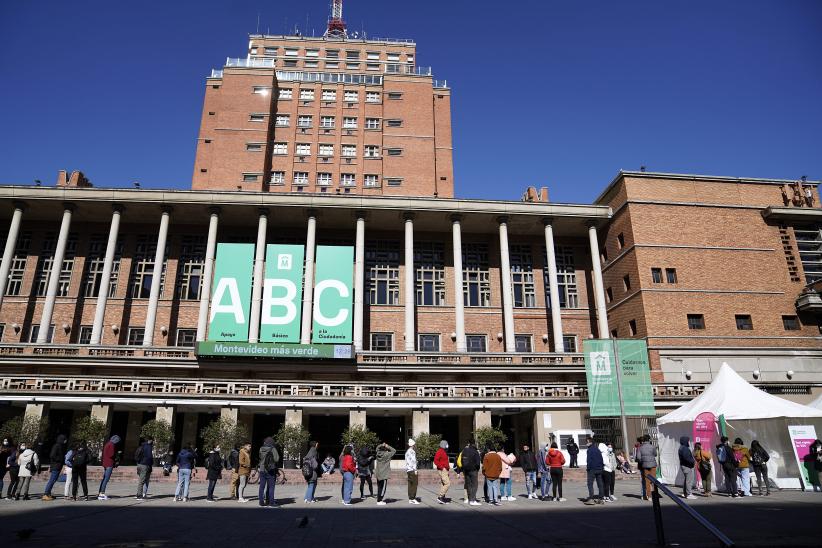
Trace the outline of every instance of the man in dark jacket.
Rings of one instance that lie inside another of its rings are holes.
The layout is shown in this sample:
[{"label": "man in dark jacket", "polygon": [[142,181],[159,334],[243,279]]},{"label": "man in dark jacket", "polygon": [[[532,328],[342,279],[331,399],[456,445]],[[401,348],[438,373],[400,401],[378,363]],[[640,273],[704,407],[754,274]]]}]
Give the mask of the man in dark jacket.
[{"label": "man in dark jacket", "polygon": [[535,489],[536,485],[537,465],[537,459],[534,453],[527,444],[523,446],[522,450],[516,459],[519,462],[525,476],[526,482],[526,488],[528,499],[537,498]]},{"label": "man in dark jacket", "polygon": [[265,507],[276,507],[275,494],[274,496],[279,458],[279,454],[275,446],[273,438],[266,437],[259,451],[259,475],[260,479],[259,490],[259,505]]},{"label": "man in dark jacket", "polygon": [[57,436],[56,440],[51,449],[49,456],[49,468],[50,474],[47,482],[42,500],[47,501],[52,501],[56,499],[52,495],[52,489],[60,475],[64,463],[65,453],[66,436],[61,434]]},{"label": "man in dark jacket", "polygon": [[[587,466],[587,476],[588,498],[585,502],[586,505],[603,504],[602,498],[604,493],[603,475],[604,467],[604,463],[601,452],[593,440],[592,436],[588,436],[586,439],[588,446],[586,454]],[[596,480],[598,495],[595,499],[593,492],[593,484]]]},{"label": "man in dark jacket", "polygon": [[721,436],[720,442],[715,449],[717,458],[722,468],[726,490],[731,497],[735,499],[738,495],[737,480],[737,470],[738,464],[735,458],[733,450],[729,443],[729,439],[725,436]]},{"label": "man in dark jacket", "polygon": [[461,459],[461,469],[464,475],[465,488],[469,500],[469,504],[476,506],[480,505],[476,498],[478,486],[478,474],[481,464],[481,460],[480,455],[473,440],[470,440],[467,446],[463,449]]},{"label": "man in dark jacket", "polygon": [[652,492],[652,486],[651,481],[646,477],[649,475],[655,478],[657,470],[657,449],[651,442],[650,436],[646,434],[642,438],[642,442],[640,446],[637,450],[638,462],[638,466],[641,472],[641,478],[644,486],[643,493],[643,500],[648,500]]},{"label": "man in dark jacket", "polygon": [[154,439],[149,436],[141,446],[140,446],[135,454],[135,459],[137,466],[138,478],[138,486],[136,499],[148,498],[148,490],[154,457],[153,452],[153,445]]},{"label": "man in dark jacket", "polygon": [[570,461],[569,468],[577,468],[579,467],[577,463],[578,455],[580,450],[579,447],[572,438],[565,447],[568,452],[570,457]]},{"label": "man in dark jacket", "polygon": [[694,483],[694,473],[695,459],[689,445],[690,438],[683,435],[680,439],[680,445],[678,453],[680,468],[684,478],[683,491],[683,498],[692,499],[697,498],[692,494],[692,490]]},{"label": "man in dark jacket", "polygon": [[224,467],[220,452],[220,447],[218,443],[209,454],[206,460],[206,466],[208,485],[206,502],[215,502],[214,495],[214,491],[217,481],[221,478],[222,474],[221,473]]}]

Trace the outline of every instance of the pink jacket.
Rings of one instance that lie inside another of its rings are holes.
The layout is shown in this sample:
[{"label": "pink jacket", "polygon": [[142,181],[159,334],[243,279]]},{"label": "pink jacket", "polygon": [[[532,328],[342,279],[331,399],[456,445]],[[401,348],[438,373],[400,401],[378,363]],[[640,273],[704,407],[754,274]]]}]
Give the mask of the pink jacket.
[{"label": "pink jacket", "polygon": [[512,469],[511,465],[516,462],[516,457],[512,454],[506,455],[503,451],[496,452],[500,457],[503,463],[502,470],[500,477],[502,479],[510,479]]}]

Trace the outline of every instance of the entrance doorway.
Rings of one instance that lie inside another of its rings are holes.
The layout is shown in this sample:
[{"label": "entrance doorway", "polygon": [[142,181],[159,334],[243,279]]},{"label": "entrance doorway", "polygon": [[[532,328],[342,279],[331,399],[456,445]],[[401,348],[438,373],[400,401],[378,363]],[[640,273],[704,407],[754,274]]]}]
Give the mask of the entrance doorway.
[{"label": "entrance doorway", "polygon": [[308,420],[308,428],[311,440],[317,441],[320,444],[318,452],[321,462],[328,453],[336,460],[342,451],[341,436],[343,432],[349,425],[349,417],[346,415],[309,415]]},{"label": "entrance doorway", "polygon": [[429,433],[440,435],[442,439],[449,443],[449,454],[454,453],[458,454],[466,440],[459,440],[459,416],[435,416],[431,415],[429,419]]},{"label": "entrance doorway", "polygon": [[373,417],[369,415],[366,419],[367,427],[375,433],[380,440],[388,444],[397,450],[398,454],[402,455],[407,441],[406,434],[405,417]]}]

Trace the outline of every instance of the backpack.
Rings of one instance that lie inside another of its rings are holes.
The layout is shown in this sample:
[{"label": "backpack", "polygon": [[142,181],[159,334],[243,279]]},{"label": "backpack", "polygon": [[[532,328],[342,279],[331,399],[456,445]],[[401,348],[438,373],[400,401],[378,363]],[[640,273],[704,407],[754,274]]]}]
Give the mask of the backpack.
[{"label": "backpack", "polygon": [[85,453],[80,451],[75,451],[71,459],[72,467],[83,467],[86,463]]},{"label": "backpack", "polygon": [[303,460],[301,470],[303,476],[306,480],[310,480],[312,478],[314,471],[311,461],[307,456]]},{"label": "backpack", "polygon": [[269,451],[265,456],[262,465],[263,470],[268,473],[276,472],[276,463],[273,456],[273,451]]},{"label": "backpack", "polygon": [[728,459],[728,453],[726,444],[722,444],[717,447],[717,459],[720,464],[725,464]]},{"label": "backpack", "polygon": [[33,475],[35,475],[39,473],[39,471],[38,467],[35,463],[34,459],[35,455],[32,455],[32,457],[26,465],[26,469]]},{"label": "backpack", "polygon": [[752,453],[750,460],[755,466],[760,466],[764,464],[769,460],[769,456],[767,452],[763,450],[758,450]]}]

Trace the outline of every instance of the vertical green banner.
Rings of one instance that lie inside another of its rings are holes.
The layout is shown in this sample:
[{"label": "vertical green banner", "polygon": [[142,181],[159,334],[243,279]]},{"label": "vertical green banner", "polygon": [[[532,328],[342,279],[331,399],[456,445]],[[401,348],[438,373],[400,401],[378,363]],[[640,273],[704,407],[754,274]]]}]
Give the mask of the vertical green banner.
[{"label": "vertical green banner", "polygon": [[655,415],[646,341],[642,340],[626,339],[595,339],[584,341],[584,352],[590,409],[590,416],[595,417],[611,417],[620,415],[619,391],[620,381],[617,377],[617,366],[621,371],[621,384],[624,408],[626,416],[651,416]]},{"label": "vertical green banner", "polygon": [[211,341],[248,341],[248,335],[254,248],[254,244],[240,244],[218,243],[216,254],[208,335],[207,339]]},{"label": "vertical green banner", "polygon": [[316,263],[315,286],[313,296],[313,324],[312,343],[352,343],[353,264],[354,250],[352,246],[316,246]]},{"label": "vertical green banner", "polygon": [[260,342],[298,343],[300,339],[303,281],[304,245],[282,245],[272,244],[267,246],[266,253],[265,275],[262,298],[260,333]]}]

